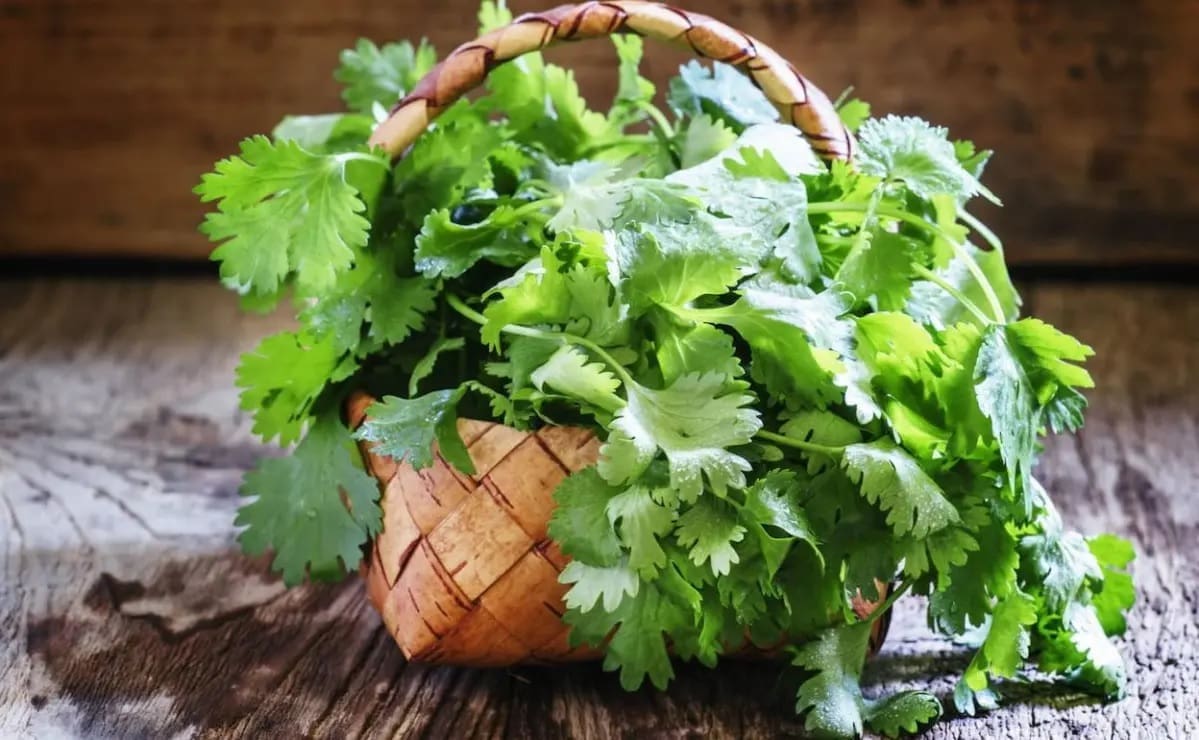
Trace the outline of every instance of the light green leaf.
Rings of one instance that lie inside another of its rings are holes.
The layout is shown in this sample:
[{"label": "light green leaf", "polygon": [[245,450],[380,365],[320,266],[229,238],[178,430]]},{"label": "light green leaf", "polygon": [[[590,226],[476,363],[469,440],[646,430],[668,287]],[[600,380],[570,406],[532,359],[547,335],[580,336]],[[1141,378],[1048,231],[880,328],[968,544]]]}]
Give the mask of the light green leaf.
[{"label": "light green leaf", "polygon": [[[779,429],[785,435],[793,438],[826,446],[843,447],[861,442],[862,438],[862,431],[860,427],[843,419],[830,411],[807,410],[797,413]],[[807,469],[809,473],[816,474],[837,462],[833,457],[814,452],[807,454]]]},{"label": "light green leaf", "polygon": [[666,556],[658,539],[670,532],[674,525],[674,512],[655,501],[648,488],[634,486],[610,499],[607,505],[607,514],[610,522],[616,529],[621,541],[629,551],[629,564],[642,578],[651,579],[666,563]]},{"label": "light green leaf", "polygon": [[243,140],[240,154],[218,162],[214,172],[204,176],[196,191],[205,202],[218,201],[218,211],[209,214],[200,228],[212,241],[223,242],[213,253],[212,258],[221,262],[221,278],[228,286],[242,293],[273,294],[289,274],[295,273],[298,288],[306,294],[318,293],[334,285],[338,275],[352,265],[356,250],[366,245],[369,223],[362,214],[366,207],[357,190],[344,178],[346,161],[342,155],[315,155],[304,150],[294,141],[286,140],[275,143],[262,135]]},{"label": "light green leaf", "polygon": [[735,143],[737,135],[723,123],[705,114],[700,114],[690,119],[681,136],[679,151],[681,166],[684,170],[713,159]]},{"label": "light green leaf", "polygon": [[778,120],[778,112],[761,91],[753,84],[749,78],[730,65],[714,62],[709,69],[696,61],[692,61],[680,68],[679,73],[670,83],[667,101],[676,114],[694,116],[706,114],[730,126],[738,133],[748,126],[759,123],[770,123]]},{"label": "light green leaf", "polygon": [[708,562],[713,573],[718,576],[727,575],[732,564],[741,562],[733,545],[743,540],[746,530],[738,522],[736,514],[729,504],[704,496],[679,517],[676,537],[680,545],[689,550],[691,560],[699,567]]},{"label": "light green leaf", "polygon": [[931,693],[920,691],[904,691],[889,696],[879,701],[867,701],[866,725],[872,730],[890,738],[896,738],[906,734],[917,734],[921,729],[935,721],[941,716],[943,710],[939,700]]},{"label": "light green leaf", "polygon": [[600,362],[589,363],[583,352],[571,346],[562,346],[540,367],[531,376],[532,383],[541,390],[547,385],[559,392],[576,397],[588,404],[608,412],[615,412],[624,405],[624,401],[614,392],[620,387],[620,381]]},{"label": "light green leaf", "polygon": [[457,429],[457,405],[464,393],[464,388],[432,392],[409,400],[387,395],[367,409],[367,420],[354,435],[356,439],[375,443],[375,453],[388,456],[398,461],[407,461],[414,469],[426,468],[433,464],[434,454],[433,443],[437,443],[439,453],[445,460],[464,473],[473,474],[475,469],[467,449]]},{"label": "light green leaf", "polygon": [[1036,452],[1036,433],[1039,423],[1035,395],[1024,368],[1016,357],[1004,327],[994,326],[985,330],[974,370],[974,380],[979,410],[991,421],[993,434],[998,441],[1003,461],[1009,473],[1011,491],[1027,491]]},{"label": "light green leaf", "polygon": [[566,565],[558,579],[561,584],[574,584],[564,597],[566,607],[588,613],[601,603],[604,612],[614,612],[626,597],[636,597],[640,587],[640,581],[635,571],[626,564],[621,564],[604,567],[591,566],[575,559]]},{"label": "light green leaf", "polygon": [[340,65],[334,75],[335,79],[344,85],[342,96],[349,108],[368,115],[377,104],[389,108],[410,91],[423,76],[433,68],[437,61],[435,49],[423,40],[415,48],[410,42],[388,43],[381,47],[366,39],[360,39],[355,48],[343,51],[340,57]]},{"label": "light green leaf", "polygon": [[453,223],[449,210],[434,211],[426,219],[416,240],[415,265],[427,278],[452,278],[460,276],[482,259],[501,265],[512,267],[528,260],[537,253],[530,239],[530,232],[534,227],[509,206],[501,206],[480,222],[467,225]]},{"label": "light green leaf", "polygon": [[567,555],[576,560],[598,567],[611,567],[618,564],[621,556],[620,542],[607,513],[608,504],[620,493],[620,489],[607,485],[593,466],[566,477],[554,491],[555,507],[548,526],[548,533]]},{"label": "light green leaf", "polygon": [[871,443],[851,445],[844,450],[842,463],[847,473],[861,488],[862,495],[887,514],[887,522],[897,534],[921,538],[960,521],[960,516],[941,488],[906,451],[885,439]]},{"label": "light green leaf", "polygon": [[628,481],[641,473],[660,448],[665,454],[669,465],[671,486],[683,501],[695,501],[702,492],[704,475],[712,491],[723,497],[729,487],[740,488],[745,485],[744,473],[751,468],[748,462],[726,448],[748,443],[761,426],[758,412],[745,407],[754,400],[743,392],[745,386],[717,373],[686,375],[664,390],[655,390],[636,384],[628,388],[628,402],[611,424],[611,434],[601,450],[599,470],[606,479],[617,484]]},{"label": "light green leaf", "polygon": [[361,114],[338,114],[287,116],[276,126],[272,133],[272,138],[276,140],[291,140],[307,151],[319,153],[359,150],[366,144],[373,130],[374,122],[371,117]]},{"label": "light green leaf", "polygon": [[305,427],[314,403],[328,384],[346,378],[356,368],[351,359],[343,358],[331,338],[314,339],[306,333],[283,332],[266,338],[253,350],[243,355],[236,371],[236,382],[241,389],[241,408],[254,414],[254,432],[267,441],[276,436],[283,445],[299,439]]},{"label": "light green leaf", "polygon": [[859,737],[863,731],[865,702],[859,684],[861,670],[865,658],[871,627],[870,623],[857,623],[823,630],[812,640],[797,650],[793,662],[796,666],[815,673],[801,685],[797,696],[796,713],[806,713],[805,729],[818,735],[838,737]]},{"label": "light green leaf", "polygon": [[879,119],[867,120],[858,130],[859,147],[855,160],[862,172],[879,177],[903,181],[912,192],[924,198],[947,194],[963,201],[980,193],[992,201],[998,201],[977,179],[960,164],[956,156],[954,146],[948,139],[946,129],[933,126],[918,118],[889,115]]}]

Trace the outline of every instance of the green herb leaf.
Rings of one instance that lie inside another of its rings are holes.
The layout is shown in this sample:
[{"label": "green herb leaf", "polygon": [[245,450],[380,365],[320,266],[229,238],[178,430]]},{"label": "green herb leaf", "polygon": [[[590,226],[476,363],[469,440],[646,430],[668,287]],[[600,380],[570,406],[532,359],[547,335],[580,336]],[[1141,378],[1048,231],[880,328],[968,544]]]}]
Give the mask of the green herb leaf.
[{"label": "green herb leaf", "polygon": [[738,133],[750,125],[777,121],[778,113],[760,90],[755,87],[749,78],[730,65],[717,62],[707,67],[696,61],[692,61],[680,68],[678,76],[671,81],[667,98],[670,107],[680,116],[705,114],[728,125]]},{"label": "green herb leaf", "polygon": [[600,476],[595,467],[589,467],[564,479],[555,490],[554,497],[556,506],[549,522],[548,531],[552,539],[573,559],[598,567],[612,567],[620,561],[621,545],[607,512],[608,504],[620,493],[620,489],[608,485]]},{"label": "green herb leaf", "polygon": [[887,513],[887,522],[898,535],[910,534],[916,538],[923,538],[961,520],[958,512],[945,496],[944,492],[907,452],[887,441],[883,440],[867,444],[855,444],[844,449],[843,465],[849,476],[860,485],[862,494],[868,501]]},{"label": "green herb leaf", "polygon": [[381,512],[376,503],[379,495],[377,482],[364,472],[348,431],[331,415],[314,422],[305,438],[288,457],[264,459],[245,478],[241,495],[257,497],[239,509],[236,524],[247,527],[238,538],[246,552],[255,555],[274,549],[273,569],[282,573],[285,583],[292,586],[308,575],[315,577],[338,577],[356,567],[361,557],[361,546],[381,528]]},{"label": "green herb leaf", "polygon": [[388,395],[368,408],[366,421],[355,434],[355,439],[375,443],[375,453],[388,456],[398,461],[405,461],[417,470],[431,466],[434,459],[434,441],[437,445],[437,453],[463,473],[473,474],[475,469],[466,446],[457,430],[457,405],[464,393],[464,388],[432,392],[409,400]]},{"label": "green herb leaf", "polygon": [[665,455],[669,465],[671,486],[682,500],[693,501],[699,497],[706,477],[709,488],[722,497],[729,487],[742,488],[745,484],[744,472],[751,467],[745,459],[731,452],[726,448],[748,443],[761,425],[758,413],[746,407],[753,399],[742,391],[745,386],[717,373],[685,375],[665,390],[654,390],[636,384],[628,387],[628,401],[612,421],[609,438],[602,448],[599,469],[604,478],[615,484],[629,481],[641,475],[660,449]]},{"label": "green herb leaf", "polygon": [[741,562],[734,546],[744,538],[746,531],[738,522],[737,515],[730,505],[708,497],[702,499],[680,516],[676,536],[680,545],[689,550],[691,560],[698,566],[708,563],[716,576],[727,575],[732,564]]},{"label": "green herb leaf", "polygon": [[408,42],[392,43],[379,47],[369,40],[360,38],[355,48],[341,53],[339,66],[334,75],[335,79],[345,86],[342,93],[343,99],[350,108],[369,115],[376,106],[391,107],[412,89],[421,78],[433,68],[437,61],[435,50],[423,39],[417,47]]},{"label": "green herb leaf", "polygon": [[879,177],[903,181],[912,192],[924,198],[945,194],[963,201],[981,193],[990,200],[998,201],[976,178],[959,163],[954,146],[948,139],[946,129],[934,126],[918,118],[891,116],[865,121],[858,130],[859,149],[856,160],[862,172]]},{"label": "green herb leaf", "polygon": [[212,258],[221,262],[221,275],[226,284],[242,293],[273,294],[291,272],[296,275],[297,286],[304,292],[319,292],[334,285],[338,274],[350,268],[356,249],[366,245],[369,222],[361,215],[366,208],[356,189],[345,180],[345,155],[318,155],[309,153],[290,139],[274,143],[262,135],[243,140],[240,155],[218,162],[214,172],[206,175],[196,190],[205,202],[218,201],[219,210],[208,215],[200,229],[213,241],[224,242],[213,253]]},{"label": "green herb leaf", "polygon": [[265,338],[256,349],[242,356],[237,372],[237,384],[242,388],[241,407],[254,414],[254,432],[267,441],[278,435],[281,444],[288,444],[300,438],[315,402],[327,385],[348,377],[356,367],[351,359],[342,357],[334,343],[328,340],[316,340],[304,333],[284,332]]}]

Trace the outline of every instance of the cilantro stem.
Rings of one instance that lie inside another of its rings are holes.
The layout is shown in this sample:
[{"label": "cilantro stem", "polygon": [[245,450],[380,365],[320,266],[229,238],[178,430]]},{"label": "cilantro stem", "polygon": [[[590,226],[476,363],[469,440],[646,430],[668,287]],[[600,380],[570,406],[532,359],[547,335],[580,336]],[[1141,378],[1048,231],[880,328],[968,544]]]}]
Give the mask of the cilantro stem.
[{"label": "cilantro stem", "polygon": [[[627,370],[604,349],[590,340],[569,333],[539,329],[512,324],[506,324],[499,329],[505,333],[550,341],[556,341],[579,346],[592,352],[607,364],[616,374],[626,386],[633,386],[635,382]],[[446,294],[447,303],[458,313],[469,320],[482,326],[488,323],[488,319],[482,314],[466,305],[459,297],[453,294]]]},{"label": "cilantro stem", "polygon": [[873,192],[863,212],[863,221],[854,238],[851,248],[851,252],[868,247],[873,237],[873,231],[877,218],[877,214],[881,206],[884,193],[884,187],[878,187]]},{"label": "cilantro stem", "polygon": [[511,215],[518,218],[524,217],[530,215],[537,214],[544,209],[551,208],[561,207],[564,202],[564,198],[561,194],[532,201],[514,209]]},{"label": "cilantro stem", "polygon": [[999,252],[1003,251],[1002,242],[996,234],[979,219],[963,209],[959,211],[959,218],[968,226],[978,233],[988,245]]},{"label": "cilantro stem", "polygon": [[889,593],[887,598],[872,611],[870,615],[865,621],[868,625],[875,621],[890,609],[898,599],[906,593],[912,585],[912,581],[906,580],[898,587]]},{"label": "cilantro stem", "polygon": [[841,455],[845,448],[825,445],[809,442],[773,432],[760,430],[754,435],[762,439],[810,453],[814,453],[837,457]]},{"label": "cilantro stem", "polygon": [[939,275],[921,265],[915,265],[913,269],[915,274],[942,288],[986,326],[995,322],[989,317],[972,301],[959,290]]},{"label": "cilantro stem", "polygon": [[996,323],[1005,324],[1006,319],[1001,303],[992,286],[975,259],[969,253],[964,245],[939,226],[919,216],[897,209],[885,206],[874,208],[873,204],[838,201],[808,203],[808,213],[860,212],[870,215],[877,214],[898,220],[920,228],[941,238],[951,245],[956,255],[963,260],[971,274],[983,290]]},{"label": "cilantro stem", "polygon": [[644,100],[639,102],[638,107],[649,115],[656,130],[663,141],[669,141],[674,135],[674,130],[672,125],[662,112],[657,106],[650,102]]},{"label": "cilantro stem", "polygon": [[629,134],[615,140],[598,143],[584,150],[582,158],[589,158],[594,155],[608,150],[632,144],[644,144],[657,143],[662,140],[658,135],[652,134]]}]

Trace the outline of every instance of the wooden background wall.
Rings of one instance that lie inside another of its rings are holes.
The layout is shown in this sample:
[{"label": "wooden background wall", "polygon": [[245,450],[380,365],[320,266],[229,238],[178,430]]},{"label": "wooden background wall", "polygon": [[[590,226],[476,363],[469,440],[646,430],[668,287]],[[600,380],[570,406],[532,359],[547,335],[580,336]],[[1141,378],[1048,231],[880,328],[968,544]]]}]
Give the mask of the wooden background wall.
[{"label": "wooden background wall", "polygon": [[[769,42],[834,95],[850,84],[878,110],[921,114],[998,152],[987,181],[1007,204],[1000,213],[984,213],[1006,238],[1012,257],[1024,263],[1199,263],[1199,0],[688,0],[687,6],[716,15]],[[194,230],[203,210],[189,191],[214,160],[233,151],[239,137],[269,129],[283,113],[328,111],[339,103],[331,74],[338,51],[363,35],[382,41],[427,35],[442,52],[474,33],[476,0],[0,0],[0,256],[62,254],[203,257],[209,248]],[[564,51],[590,94],[607,96],[614,87],[608,45],[593,41]],[[656,48],[650,57],[652,77],[663,81],[682,57]],[[540,9],[542,1],[512,0],[516,11]]]}]

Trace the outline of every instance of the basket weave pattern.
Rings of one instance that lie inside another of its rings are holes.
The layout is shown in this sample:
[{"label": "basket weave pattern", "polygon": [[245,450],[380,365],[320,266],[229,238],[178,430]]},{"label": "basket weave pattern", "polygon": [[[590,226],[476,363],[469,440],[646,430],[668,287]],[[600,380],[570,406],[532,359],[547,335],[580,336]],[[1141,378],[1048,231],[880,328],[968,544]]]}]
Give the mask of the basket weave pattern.
[{"label": "basket weave pattern", "polygon": [[[564,477],[596,461],[600,442],[587,430],[552,426],[530,434],[489,422],[462,419],[458,426],[477,470],[473,476],[462,474],[437,455],[432,466],[420,471],[373,453],[363,444],[365,464],[381,484],[384,526],[362,567],[369,597],[408,659],[426,662],[480,665],[507,665],[525,662],[556,662],[597,657],[594,649],[569,649],[562,599],[567,587],[557,581],[568,560],[545,531],[553,506],[552,492]],[[371,400],[364,396],[351,401],[351,424],[360,423]]]}]

